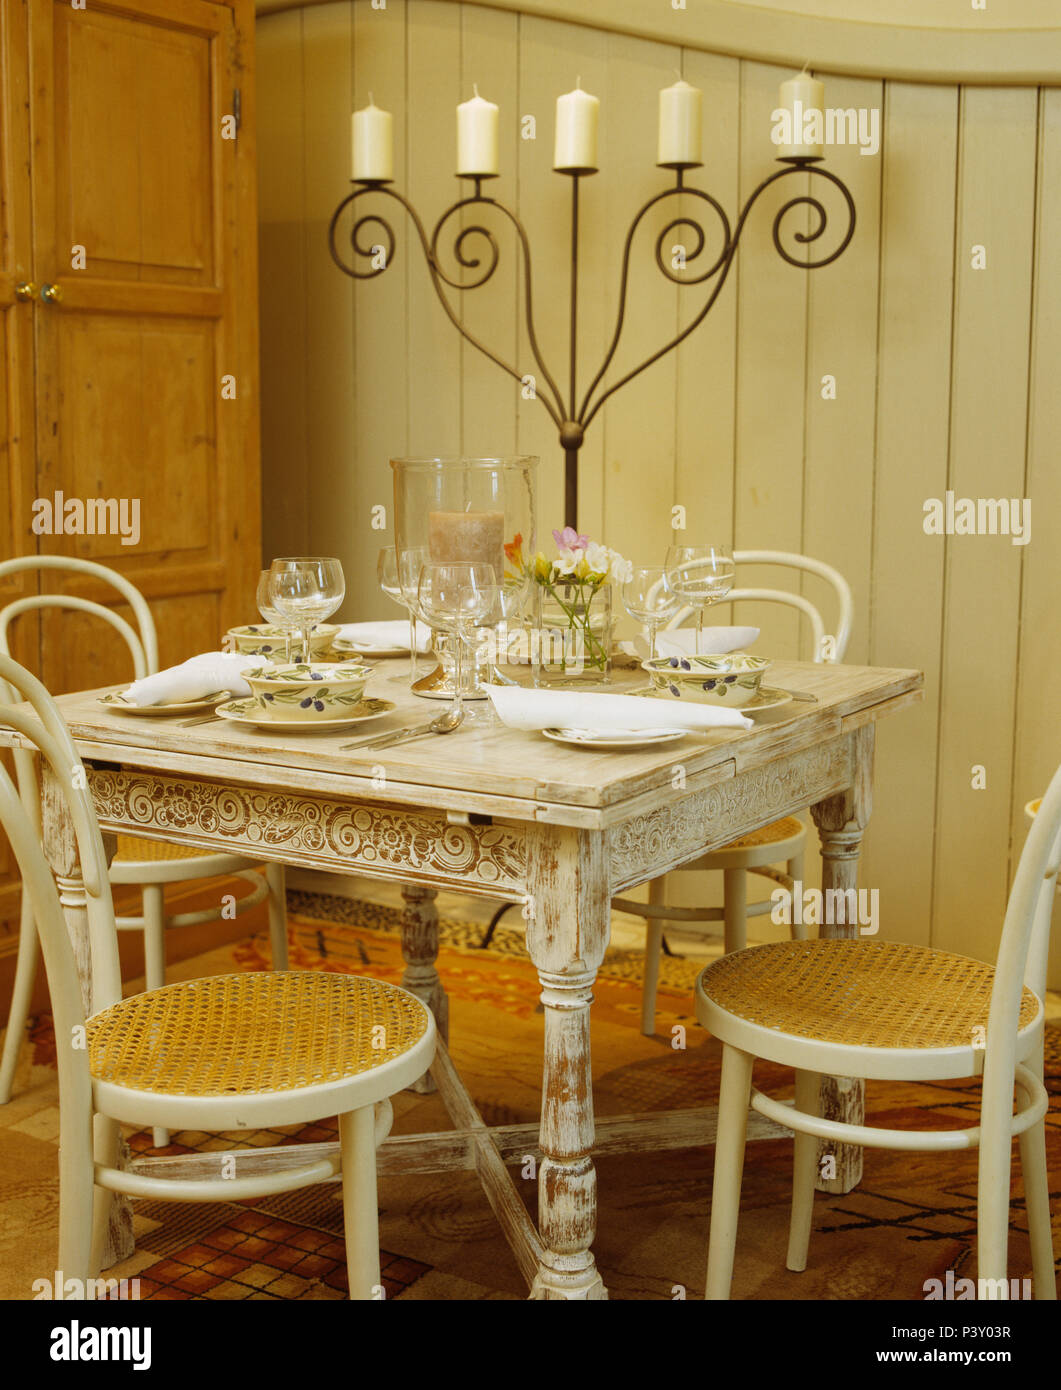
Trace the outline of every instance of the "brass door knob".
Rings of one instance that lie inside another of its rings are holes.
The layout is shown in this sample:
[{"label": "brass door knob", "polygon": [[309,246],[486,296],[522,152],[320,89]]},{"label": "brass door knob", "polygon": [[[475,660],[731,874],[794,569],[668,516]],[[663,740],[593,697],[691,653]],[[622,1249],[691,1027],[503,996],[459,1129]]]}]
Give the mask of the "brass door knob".
[{"label": "brass door knob", "polygon": [[53,283],[49,283],[42,286],[40,293],[40,297],[42,301],[48,304],[56,305],[62,302],[63,296],[63,292],[59,284]]},{"label": "brass door knob", "polygon": [[28,302],[35,298],[37,293],[37,286],[31,281],[21,281],[16,284],[14,288],[15,298],[21,302]]}]

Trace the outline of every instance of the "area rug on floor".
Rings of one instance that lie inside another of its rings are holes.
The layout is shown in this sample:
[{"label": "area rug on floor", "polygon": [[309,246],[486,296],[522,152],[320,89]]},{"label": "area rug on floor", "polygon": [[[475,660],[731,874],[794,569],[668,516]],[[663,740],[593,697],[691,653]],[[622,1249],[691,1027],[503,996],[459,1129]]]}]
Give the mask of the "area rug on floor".
[{"label": "area rug on floor", "polygon": [[[864,1182],[849,1195],[817,1197],[808,1269],[798,1276],[784,1270],[792,1144],[781,1140],[749,1144],[733,1297],[763,1299],[924,1299],[926,1279],[975,1276],[976,1154],[927,1155],[866,1152]],[[157,1299],[340,1298],[346,1294],[341,1205],[335,1183],[251,1203],[134,1203],[137,1253],[109,1274],[140,1279],[140,1297]],[[487,951],[478,949],[482,925],[443,921],[439,968],[451,996],[451,1052],[488,1125],[535,1122],[539,1115],[542,1032],[538,982],[523,947],[518,914],[511,914]],[[711,1151],[683,1151],[599,1159],[596,1257],[613,1299],[667,1299],[702,1296],[710,1195]],[[717,1098],[720,1047],[696,1026],[691,1010],[694,963],[664,958],[656,1036],[648,1040],[639,1033],[640,954],[611,952],[593,993],[594,1096],[599,1116],[711,1103]],[[388,1299],[514,1299],[527,1293],[474,1173],[384,1178],[379,1191],[383,1281]],[[33,1066],[24,1066],[19,1094],[0,1114],[0,1178],[7,1198],[0,1247],[0,1297],[29,1297],[33,1279],[50,1276],[55,1260],[57,1100],[50,1020],[42,1017],[33,1031]],[[400,913],[388,907],[292,895],[291,966],[401,979]],[[978,1106],[978,1087],[971,1083],[870,1085],[866,1107],[873,1124],[921,1128],[969,1124]],[[335,1124],[226,1136],[180,1131],[168,1152],[207,1151],[335,1138]],[[267,937],[261,934],[211,952],[180,968],[181,976],[269,968]],[[1051,1173],[1061,1179],[1061,1029],[1048,1029],[1048,1158]],[[395,1100],[395,1133],[450,1127],[437,1097],[404,1093]],[[1009,1273],[1020,1278],[1031,1272],[1021,1185],[1014,1176]],[[789,1094],[792,1074],[760,1064],[755,1081],[768,1094]],[[530,1213],[536,1213],[533,1153],[515,1170]],[[1055,1246],[1061,1250],[1061,1192],[1054,1190]],[[137,1152],[150,1149],[149,1131],[129,1140]]]}]

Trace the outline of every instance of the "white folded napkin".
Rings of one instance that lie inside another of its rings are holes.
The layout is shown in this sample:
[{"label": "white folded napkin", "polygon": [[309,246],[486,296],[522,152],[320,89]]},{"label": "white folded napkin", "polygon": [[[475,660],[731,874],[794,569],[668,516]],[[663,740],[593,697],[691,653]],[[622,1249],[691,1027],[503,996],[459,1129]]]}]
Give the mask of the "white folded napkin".
[{"label": "white folded napkin", "polygon": [[592,692],[579,692],[490,685],[486,689],[499,718],[507,726],[518,730],[537,731],[547,728],[584,729],[615,731],[654,730],[669,728],[700,730],[722,727],[750,729],[754,723],[733,709],[675,700]]},{"label": "white folded napkin", "polygon": [[123,699],[140,707],[195,701],[226,689],[234,696],[249,696],[252,692],[240,672],[262,665],[262,658],[245,654],[218,651],[199,654],[180,664],[136,681],[123,694]]},{"label": "white folded napkin", "polygon": [[[748,648],[759,637],[760,629],[756,627],[716,626],[704,628],[699,646],[699,654],[710,655],[723,654]],[[689,655],[697,651],[695,627],[663,630],[657,633],[657,652],[658,656]],[[638,637],[631,644],[621,643],[623,649],[629,649],[644,659],[648,657],[649,645],[645,637]]]},{"label": "white folded napkin", "polygon": [[[409,623],[405,620],[354,623],[346,624],[340,627],[335,637],[356,646],[360,651],[369,652],[375,650],[409,650]],[[416,628],[417,650],[422,653],[430,650],[431,630],[425,625],[417,621]]]}]

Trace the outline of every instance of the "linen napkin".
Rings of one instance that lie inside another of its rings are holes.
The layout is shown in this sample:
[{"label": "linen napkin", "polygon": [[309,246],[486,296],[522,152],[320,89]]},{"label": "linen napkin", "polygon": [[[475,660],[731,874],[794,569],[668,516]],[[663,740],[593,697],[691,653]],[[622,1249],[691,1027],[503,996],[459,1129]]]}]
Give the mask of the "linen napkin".
[{"label": "linen napkin", "polygon": [[682,728],[694,731],[721,727],[748,729],[753,728],[753,721],[741,715],[737,710],[710,705],[634,696],[592,692],[577,692],[490,685],[486,689],[499,719],[507,726],[518,730],[537,731],[547,728],[591,729],[595,731],[626,731]]},{"label": "linen napkin", "polygon": [[[341,625],[335,636],[354,645],[361,651],[368,653],[374,650],[409,650],[409,622],[399,619],[392,621],[363,622]],[[425,625],[417,621],[416,628],[417,651],[422,653],[430,650],[431,630]]]},{"label": "linen napkin", "polygon": [[[756,627],[717,626],[704,628],[698,654],[711,655],[722,654],[745,649],[759,637],[760,629]],[[662,630],[657,633],[657,652],[658,656],[689,655],[697,651],[695,627],[668,630]],[[645,659],[649,656],[649,645],[646,638],[639,636],[633,642],[620,644],[621,650],[627,650]]]},{"label": "linen napkin", "polygon": [[140,707],[195,701],[220,691],[228,691],[234,696],[249,696],[252,691],[240,672],[262,665],[262,658],[243,654],[216,651],[197,655],[180,664],[136,681],[123,693],[123,700]]}]

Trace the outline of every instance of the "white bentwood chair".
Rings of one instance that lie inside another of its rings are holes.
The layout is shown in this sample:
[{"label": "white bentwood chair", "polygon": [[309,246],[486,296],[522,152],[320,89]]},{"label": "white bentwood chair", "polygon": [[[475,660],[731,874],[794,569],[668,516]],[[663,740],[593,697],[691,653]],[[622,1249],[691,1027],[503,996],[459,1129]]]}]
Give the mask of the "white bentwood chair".
[{"label": "white bentwood chair", "polygon": [[[664,926],[669,921],[682,922],[723,921],[725,952],[743,949],[747,940],[747,918],[771,911],[771,900],[747,904],[747,872],[770,878],[791,892],[795,881],[802,880],[806,830],[796,817],[788,816],[679,867],[671,873],[714,870],[723,872],[723,907],[670,907],[663,901],[664,878],[650,882],[648,903],[619,897],[612,899],[612,908],[646,919],[647,930],[642,995],[642,1033],[650,1037],[655,1033],[656,1002]],[[811,659],[817,663],[842,663],[850,637],[853,618],[853,601],[849,585],[837,570],[823,562],[799,554],[764,550],[740,550],[733,552],[736,566],[752,564],[774,565],[817,576],[829,584],[837,606],[835,633],[827,633],[820,610],[803,595],[782,589],[758,588],[734,588],[723,602],[730,603],[747,600],[771,602],[794,608],[809,618],[811,637]],[[666,626],[669,631],[681,625],[693,610],[684,607]],[[805,936],[805,927],[796,924],[791,931],[798,938]],[[785,870],[774,867],[784,862]]]},{"label": "white bentwood chair", "polygon": [[[72,946],[57,889],[39,839],[39,821],[28,814],[25,795],[0,765],[0,822],[11,843],[41,938],[54,1015],[60,1100],[60,1229],[57,1267],[85,1288],[98,1273],[112,1193],[181,1201],[232,1201],[271,1195],[341,1176],[350,1298],[381,1298],[375,1150],[391,1127],[390,1097],[420,1077],[435,1057],[436,1031],[432,1014],[419,999],[399,987],[362,977],[307,971],[256,972],[186,981],[122,999],[115,922],[103,843],[78,754],[53,700],[40,682],[8,657],[0,654],[0,678],[31,704],[35,715],[0,700],[0,723],[18,731],[49,764],[73,822],[85,891],[92,960],[92,1008],[86,1012]],[[299,1168],[227,1178],[158,1178],[116,1167],[121,1123],[227,1132],[314,1122],[338,1114],[341,1155],[307,1162]]]},{"label": "white bentwood chair", "polygon": [[[254,887],[231,906],[231,917],[241,916],[267,897],[273,968],[287,970],[288,962],[284,865],[272,863],[263,869],[242,855],[204,852],[200,849],[121,835],[109,875],[112,884],[141,887],[142,915],[117,917],[117,930],[143,930],[146,987],[153,990],[165,984],[165,934],[169,930],[216,920],[222,916],[222,906],[166,916],[164,905],[164,885],[225,875],[246,880]],[[109,623],[127,643],[137,679],[158,670],[158,650],[155,626],[146,600],[127,578],[101,564],[73,557],[27,556],[0,562],[0,578],[22,571],[37,571],[43,575],[63,570],[89,576],[114,588],[132,609],[135,628],[104,604],[66,593],[41,593],[18,599],[0,609],[0,655],[9,656],[8,628],[20,614],[49,607],[84,612]],[[39,946],[26,893],[22,894],[16,973],[0,1070],[0,1105],[9,1101],[39,959]],[[34,757],[28,752],[15,752],[16,777],[30,819],[38,816]],[[153,1137],[156,1148],[168,1145],[169,1135],[157,1128]],[[7,694],[0,685],[0,699]]]},{"label": "white bentwood chair", "polygon": [[[706,1297],[718,1300],[730,1297],[749,1100],[753,1109],[795,1131],[793,1194],[787,1269],[806,1269],[819,1140],[909,1151],[954,1151],[979,1146],[978,1203],[978,1291],[981,1298],[1006,1298],[1012,1139],[1018,1136],[1036,1299],[1056,1300],[1044,1121],[1049,1099],[1043,1084],[1044,1001],[1052,902],[1061,864],[1061,767],[1042,801],[1021,855],[1004,919],[996,966],[927,947],[894,943],[826,939],[765,944],[720,958],[701,972],[695,994],[698,1021],[724,1044],[711,1211]],[[820,1073],[872,1080],[937,1080],[983,1076],[979,1126],[942,1131],[903,1131],[845,1124],[820,1117],[817,1105]],[[752,1069],[756,1057],[796,1068],[795,1109],[752,1088]]]}]

